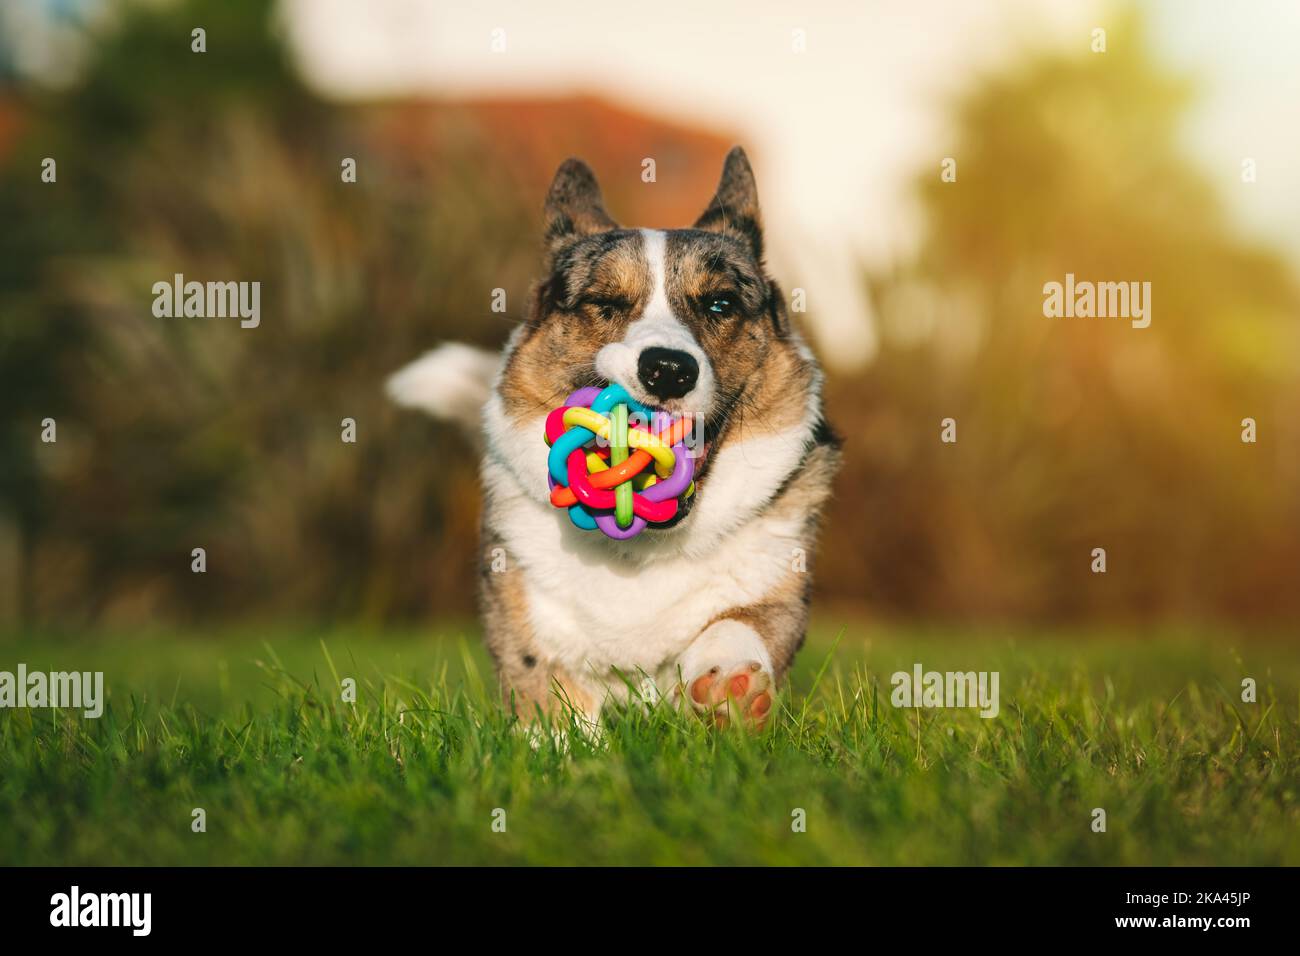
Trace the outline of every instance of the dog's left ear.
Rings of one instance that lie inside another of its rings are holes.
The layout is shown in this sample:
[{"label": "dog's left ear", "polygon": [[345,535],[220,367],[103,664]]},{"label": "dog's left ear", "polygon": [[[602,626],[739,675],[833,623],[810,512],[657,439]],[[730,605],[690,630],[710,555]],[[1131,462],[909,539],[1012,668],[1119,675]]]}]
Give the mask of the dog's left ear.
[{"label": "dog's left ear", "polygon": [[715,232],[735,234],[749,243],[756,259],[761,261],[763,252],[763,237],[756,182],[746,154],[740,145],[732,148],[725,159],[721,178],[715,195],[705,211],[694,224],[694,228]]}]

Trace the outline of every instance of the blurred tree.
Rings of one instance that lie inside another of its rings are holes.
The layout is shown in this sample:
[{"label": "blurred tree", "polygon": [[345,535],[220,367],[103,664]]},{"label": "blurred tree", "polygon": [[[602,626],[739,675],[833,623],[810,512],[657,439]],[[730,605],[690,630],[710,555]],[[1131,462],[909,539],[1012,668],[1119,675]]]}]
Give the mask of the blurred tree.
[{"label": "blurred tree", "polygon": [[[12,572],[23,618],[56,608],[75,617],[96,612],[127,583],[140,583],[185,566],[190,545],[174,537],[182,527],[191,541],[221,522],[221,502],[247,452],[235,436],[193,428],[205,385],[203,372],[182,359],[208,344],[195,328],[177,324],[161,328],[149,312],[151,282],[171,275],[171,264],[150,265],[148,247],[182,256],[214,235],[192,206],[171,201],[166,188],[195,174],[197,157],[210,158],[238,125],[278,128],[287,136],[313,119],[313,101],[298,85],[268,27],[269,8],[256,0],[191,0],[173,5],[124,3],[103,36],[90,37],[89,59],[73,88],[52,92],[33,86],[11,88],[5,100],[25,124],[14,147],[1,158],[0,219],[12,225],[0,234],[0,394],[7,413],[0,431],[0,499],[17,539]],[[211,37],[207,54],[190,53],[190,29],[201,22]],[[58,420],[58,443],[41,445],[39,423],[48,416]],[[43,157],[57,160],[57,182],[40,181]],[[200,581],[182,578],[186,587],[201,591]]]},{"label": "blurred tree", "polygon": [[[866,382],[836,382],[834,409],[845,415],[854,450],[833,524],[855,547],[833,549],[823,584],[833,594],[860,593],[894,612],[981,616],[1077,617],[1090,614],[1291,616],[1300,612],[1300,524],[1294,467],[1269,450],[1239,442],[1240,418],[1267,416],[1272,442],[1300,441],[1296,426],[1274,414],[1296,398],[1300,295],[1282,259],[1236,236],[1212,186],[1183,154],[1178,136],[1194,87],[1154,61],[1137,14],[1112,17],[1106,54],[1030,53],[971,88],[955,103],[951,155],[959,161],[957,182],[942,182],[937,165],[916,178],[926,234],[913,260],[869,277],[882,319],[884,350]],[[1151,282],[1153,322],[1137,330],[1125,319],[1044,318],[1043,284],[1077,280]],[[1109,548],[1110,571],[1092,575],[1088,555],[1096,546]],[[950,415],[958,420],[958,443],[939,442],[939,421]]]}]

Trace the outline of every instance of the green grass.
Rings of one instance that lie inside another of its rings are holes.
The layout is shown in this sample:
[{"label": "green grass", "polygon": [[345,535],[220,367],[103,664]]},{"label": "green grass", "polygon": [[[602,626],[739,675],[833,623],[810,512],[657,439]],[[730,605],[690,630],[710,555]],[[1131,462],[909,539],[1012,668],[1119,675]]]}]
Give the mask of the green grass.
[{"label": "green grass", "polygon": [[[494,703],[492,674],[473,634],[255,634],[11,637],[0,641],[0,668],[103,670],[110,697],[104,717],[90,721],[71,711],[0,710],[0,864],[1293,864],[1300,863],[1300,792],[1296,776],[1300,651],[1281,643],[1198,636],[955,634],[848,629],[832,653],[838,623],[817,627],[767,733],[713,732],[666,709],[635,709],[612,718],[599,745],[572,737],[568,748],[529,744]],[[918,662],[937,670],[999,670],[1002,713],[988,721],[969,711],[895,709],[889,702],[889,674]],[[358,680],[358,704],[341,703],[337,678]],[[1240,702],[1241,677],[1258,680],[1259,703]],[[207,833],[190,831],[194,807],[206,809]],[[1094,807],[1107,810],[1107,833],[1090,829]],[[807,832],[791,832],[794,809],[806,811]],[[506,833],[491,829],[495,808],[505,809]]]}]

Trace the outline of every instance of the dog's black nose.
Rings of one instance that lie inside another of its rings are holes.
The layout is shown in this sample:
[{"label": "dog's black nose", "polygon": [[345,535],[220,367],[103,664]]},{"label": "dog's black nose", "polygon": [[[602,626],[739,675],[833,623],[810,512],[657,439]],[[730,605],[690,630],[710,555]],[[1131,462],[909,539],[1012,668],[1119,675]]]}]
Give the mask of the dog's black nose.
[{"label": "dog's black nose", "polygon": [[660,347],[650,347],[641,352],[638,361],[638,378],[642,385],[655,397],[662,400],[682,397],[692,390],[698,380],[699,368],[696,359],[687,352]]}]

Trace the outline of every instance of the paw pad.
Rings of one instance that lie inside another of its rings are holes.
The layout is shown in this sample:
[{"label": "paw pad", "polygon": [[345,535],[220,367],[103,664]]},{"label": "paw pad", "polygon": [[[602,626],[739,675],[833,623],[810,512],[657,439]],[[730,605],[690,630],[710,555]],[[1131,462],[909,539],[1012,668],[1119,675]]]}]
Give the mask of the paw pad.
[{"label": "paw pad", "polygon": [[695,711],[718,727],[727,727],[733,720],[759,730],[764,724],[773,704],[771,676],[758,661],[749,661],[726,667],[716,666],[688,683],[688,694]]}]

